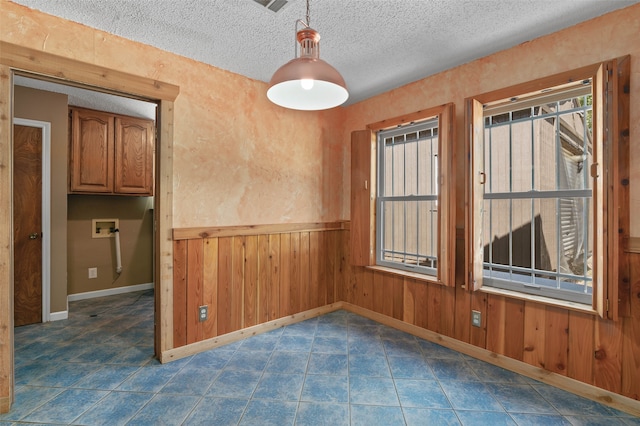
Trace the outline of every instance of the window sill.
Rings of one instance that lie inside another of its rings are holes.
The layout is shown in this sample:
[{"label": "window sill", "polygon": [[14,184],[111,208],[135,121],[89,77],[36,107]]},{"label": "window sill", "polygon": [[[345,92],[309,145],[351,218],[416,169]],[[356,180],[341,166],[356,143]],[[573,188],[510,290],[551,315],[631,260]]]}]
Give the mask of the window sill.
[{"label": "window sill", "polygon": [[433,284],[446,285],[438,280],[437,277],[418,273],[396,269],[383,266],[373,265],[371,266],[367,266],[364,268],[371,270],[401,276],[414,279],[425,282]]},{"label": "window sill", "polygon": [[515,291],[490,287],[488,286],[482,286],[479,291],[490,294],[502,296],[511,298],[521,300],[539,303],[544,305],[557,307],[584,313],[589,314],[597,315],[597,312],[593,309],[591,305],[587,305],[575,302],[565,301],[542,296],[538,296],[529,294],[522,293]]}]

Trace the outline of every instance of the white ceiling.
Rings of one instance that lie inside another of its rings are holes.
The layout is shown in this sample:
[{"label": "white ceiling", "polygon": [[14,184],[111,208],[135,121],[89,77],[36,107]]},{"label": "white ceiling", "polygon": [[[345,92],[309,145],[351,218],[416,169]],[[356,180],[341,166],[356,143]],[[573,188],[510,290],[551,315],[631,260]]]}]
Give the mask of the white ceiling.
[{"label": "white ceiling", "polygon": [[[321,34],[321,57],[340,71],[346,81],[350,94],[347,105],[402,85],[623,7],[636,3],[640,0],[311,0],[311,26]],[[12,0],[17,3],[172,52],[254,79],[268,82],[276,69],[294,57],[295,20],[305,18],[306,0],[292,0],[276,14],[250,0]]]}]

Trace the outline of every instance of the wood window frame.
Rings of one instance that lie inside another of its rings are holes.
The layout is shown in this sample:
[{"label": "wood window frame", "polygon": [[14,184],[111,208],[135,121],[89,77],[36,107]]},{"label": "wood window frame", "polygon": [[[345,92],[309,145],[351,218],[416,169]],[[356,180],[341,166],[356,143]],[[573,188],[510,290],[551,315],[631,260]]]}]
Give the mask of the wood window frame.
[{"label": "wood window frame", "polygon": [[[350,247],[351,264],[355,265],[383,269],[381,270],[454,287],[455,269],[455,208],[454,139],[455,106],[452,102],[439,106],[388,119],[367,125],[366,130],[352,131],[351,172],[351,214]],[[438,213],[438,264],[436,276],[408,272],[398,269],[376,266],[376,214],[375,207],[376,201],[377,131],[438,117],[438,174],[440,183],[438,195],[438,206],[441,206]]]},{"label": "wood window frame", "polygon": [[[618,58],[471,97],[465,99],[466,156],[465,161],[465,220],[466,229],[465,244],[465,284],[470,291],[481,290],[483,282],[483,265],[482,216],[481,210],[486,177],[483,164],[483,148],[484,128],[483,109],[486,104],[527,94],[539,93],[548,88],[592,78],[594,147],[592,177],[592,199],[594,240],[593,245],[593,293],[591,310],[602,318],[616,320],[619,315],[619,303],[611,303],[618,300],[621,277],[629,273],[628,257],[623,254],[624,234],[629,232],[628,184],[624,184],[621,175],[628,175],[628,142],[621,136],[628,135],[629,117],[629,56]],[[575,304],[566,303],[566,307],[575,309]],[[544,298],[533,296],[532,300],[544,300]],[[518,297],[529,299],[524,293]]]}]

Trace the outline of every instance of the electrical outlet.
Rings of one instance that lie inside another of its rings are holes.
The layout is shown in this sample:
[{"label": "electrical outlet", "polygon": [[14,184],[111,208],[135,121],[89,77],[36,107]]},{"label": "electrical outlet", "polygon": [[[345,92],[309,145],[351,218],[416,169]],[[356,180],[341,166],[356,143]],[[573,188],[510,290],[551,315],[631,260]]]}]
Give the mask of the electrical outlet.
[{"label": "electrical outlet", "polygon": [[97,278],[97,268],[95,267],[93,268],[88,268],[88,277],[89,279],[93,279]]},{"label": "electrical outlet", "polygon": [[482,321],[481,316],[481,312],[473,310],[472,309],[472,314],[471,319],[472,325],[476,327],[481,327]]},{"label": "electrical outlet", "polygon": [[207,320],[208,316],[208,306],[206,305],[204,305],[199,307],[199,321],[202,322]]}]

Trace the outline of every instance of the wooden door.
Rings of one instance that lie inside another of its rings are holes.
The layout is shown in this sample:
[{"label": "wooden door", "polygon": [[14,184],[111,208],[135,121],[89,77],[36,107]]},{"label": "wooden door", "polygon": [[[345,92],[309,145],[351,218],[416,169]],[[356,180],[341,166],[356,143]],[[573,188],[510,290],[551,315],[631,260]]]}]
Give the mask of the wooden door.
[{"label": "wooden door", "polygon": [[42,128],[14,125],[14,182],[13,186],[14,224],[14,321],[16,326],[42,322]]},{"label": "wooden door", "polygon": [[101,193],[113,193],[113,163],[114,159],[113,134],[114,118],[112,114],[90,110],[72,108],[71,113],[70,187],[70,192]]},{"label": "wooden door", "polygon": [[154,125],[153,121],[122,116],[116,116],[115,121],[115,193],[142,195],[153,195],[154,147]]}]

